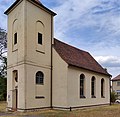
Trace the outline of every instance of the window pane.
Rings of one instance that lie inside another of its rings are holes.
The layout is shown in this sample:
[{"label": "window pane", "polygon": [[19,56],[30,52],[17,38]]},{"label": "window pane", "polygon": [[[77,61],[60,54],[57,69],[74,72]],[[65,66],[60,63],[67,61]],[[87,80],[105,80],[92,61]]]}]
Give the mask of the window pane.
[{"label": "window pane", "polygon": [[101,97],[104,97],[104,79],[102,79],[101,82]]},{"label": "window pane", "polygon": [[44,74],[43,73],[39,71],[39,72],[36,73],[36,84],[44,84]]},{"label": "window pane", "polygon": [[84,93],[84,74],[81,74],[80,77],[80,98],[85,98]]},{"label": "window pane", "polygon": [[117,86],[120,86],[120,81],[118,81],[117,84]]},{"label": "window pane", "polygon": [[38,33],[38,44],[41,44],[42,46],[42,34],[40,33]]},{"label": "window pane", "polygon": [[116,90],[118,96],[119,95],[120,97],[120,90]]},{"label": "window pane", "polygon": [[19,71],[15,70],[13,72],[13,77],[16,83],[17,81],[18,83],[18,72]]},{"label": "window pane", "polygon": [[91,82],[91,96],[94,97],[95,97],[95,77],[92,77]]},{"label": "window pane", "polygon": [[17,44],[17,33],[15,33],[14,36],[14,45]]}]

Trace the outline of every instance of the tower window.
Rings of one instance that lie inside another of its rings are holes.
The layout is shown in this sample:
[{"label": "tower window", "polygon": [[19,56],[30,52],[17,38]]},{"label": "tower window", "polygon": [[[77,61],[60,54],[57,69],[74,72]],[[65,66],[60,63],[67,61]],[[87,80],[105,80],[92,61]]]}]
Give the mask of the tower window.
[{"label": "tower window", "polygon": [[41,44],[42,46],[42,34],[38,32],[38,44]]},{"label": "tower window", "polygon": [[18,83],[18,72],[19,71],[15,70],[13,72],[13,77],[16,83],[17,81]]},{"label": "tower window", "polygon": [[15,33],[14,36],[14,45],[17,44],[17,33]]},{"label": "tower window", "polygon": [[39,71],[36,73],[36,84],[40,84],[43,85],[44,83],[44,76],[43,72]]}]

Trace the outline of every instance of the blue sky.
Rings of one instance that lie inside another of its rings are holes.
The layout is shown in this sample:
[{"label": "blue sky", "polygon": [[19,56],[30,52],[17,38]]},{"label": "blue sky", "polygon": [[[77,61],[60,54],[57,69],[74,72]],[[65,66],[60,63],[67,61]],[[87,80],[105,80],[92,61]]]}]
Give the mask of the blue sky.
[{"label": "blue sky", "polygon": [[[63,41],[76,47],[87,51],[91,53],[98,62],[104,67],[108,69],[109,73],[113,75],[113,77],[119,74],[120,74],[120,52],[119,54],[120,48],[120,0],[41,0],[41,1],[44,5],[52,10],[57,13],[57,16],[55,16],[54,21],[54,34],[56,38]],[[16,0],[1,0],[0,3],[0,27],[6,29],[7,31],[7,17],[2,13]]]}]

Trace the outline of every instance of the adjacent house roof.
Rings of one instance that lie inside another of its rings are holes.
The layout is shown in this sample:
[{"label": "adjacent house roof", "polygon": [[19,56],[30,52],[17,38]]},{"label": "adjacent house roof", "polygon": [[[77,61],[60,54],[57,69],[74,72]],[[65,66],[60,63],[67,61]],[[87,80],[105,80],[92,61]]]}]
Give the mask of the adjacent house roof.
[{"label": "adjacent house roof", "polygon": [[116,77],[112,79],[112,81],[116,81],[120,80],[120,75],[116,76]]},{"label": "adjacent house roof", "polygon": [[[30,2],[35,4],[39,6],[48,12],[52,15],[55,16],[57,14],[55,13],[46,7],[38,0],[27,0]],[[13,9],[22,1],[24,0],[17,0],[3,13],[8,14],[9,14],[9,12]]]},{"label": "adjacent house roof", "polygon": [[92,71],[106,75],[111,76],[105,69],[103,69],[101,65],[87,52],[74,47],[69,45],[57,40],[58,39],[54,39],[54,47],[57,52],[64,61],[70,65],[81,68]]}]

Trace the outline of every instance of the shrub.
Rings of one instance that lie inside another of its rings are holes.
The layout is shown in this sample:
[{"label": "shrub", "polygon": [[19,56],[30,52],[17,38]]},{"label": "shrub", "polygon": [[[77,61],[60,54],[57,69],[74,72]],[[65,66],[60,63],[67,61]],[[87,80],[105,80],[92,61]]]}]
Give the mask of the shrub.
[{"label": "shrub", "polygon": [[114,92],[116,91],[112,91],[111,93],[110,100],[113,104],[118,97],[118,95]]}]

